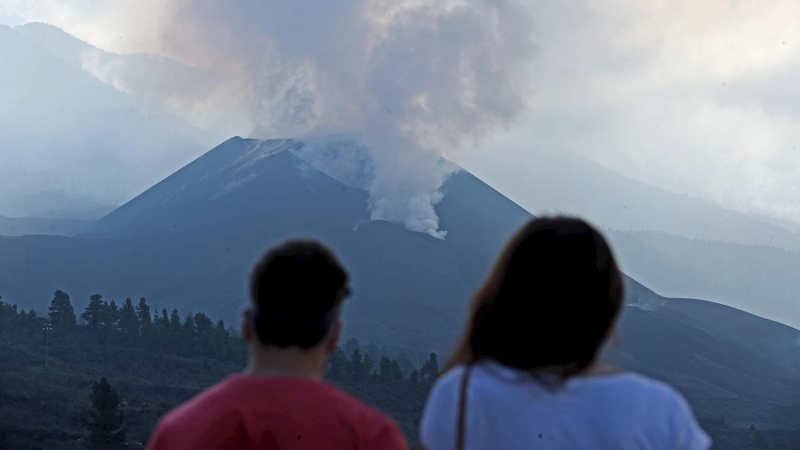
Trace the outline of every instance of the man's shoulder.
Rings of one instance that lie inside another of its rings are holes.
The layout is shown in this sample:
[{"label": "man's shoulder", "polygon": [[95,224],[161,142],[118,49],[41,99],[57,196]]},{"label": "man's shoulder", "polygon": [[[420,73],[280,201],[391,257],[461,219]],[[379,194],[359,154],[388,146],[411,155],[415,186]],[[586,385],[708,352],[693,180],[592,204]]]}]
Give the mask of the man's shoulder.
[{"label": "man's shoulder", "polygon": [[248,404],[257,397],[268,396],[273,407],[293,409],[316,408],[319,412],[332,411],[341,420],[352,421],[361,424],[393,424],[392,420],[379,410],[365,403],[334,385],[324,382],[299,379],[260,379],[243,376],[231,376],[199,394],[187,402],[168,413],[161,422],[175,426],[187,421],[195,425],[200,421],[219,421],[248,409]]},{"label": "man's shoulder", "polygon": [[393,424],[393,422],[386,414],[351,395],[338,387],[328,383],[323,383],[324,387],[324,394],[327,398],[329,403],[340,413],[342,417],[352,420],[373,422],[376,424]]},{"label": "man's shoulder", "polygon": [[230,396],[234,389],[233,385],[234,378],[230,377],[222,381],[199,393],[191,399],[168,412],[161,420],[161,426],[179,427],[184,423],[189,423],[195,426],[199,423],[222,418],[230,413],[235,411],[235,408],[226,408],[225,405],[231,401]]},{"label": "man's shoulder", "polygon": [[[203,392],[166,415],[158,425],[156,440],[170,445],[155,448],[170,448],[175,439],[194,442],[202,437],[203,443],[215,439],[220,430],[224,430],[227,437],[233,435],[231,430],[239,430],[247,433],[248,428],[258,429],[268,426],[301,426],[319,429],[332,426],[345,436],[351,436],[356,442],[367,443],[367,448],[405,448],[402,435],[393,421],[383,413],[332,385],[321,381],[293,378],[262,378],[243,376],[232,376]],[[271,418],[266,422],[255,418]]]},{"label": "man's shoulder", "polygon": [[407,449],[405,438],[396,423],[389,416],[334,386],[329,385],[329,391],[338,417],[349,423],[350,428],[362,437],[358,439],[364,444],[365,448],[378,448],[390,450]]}]

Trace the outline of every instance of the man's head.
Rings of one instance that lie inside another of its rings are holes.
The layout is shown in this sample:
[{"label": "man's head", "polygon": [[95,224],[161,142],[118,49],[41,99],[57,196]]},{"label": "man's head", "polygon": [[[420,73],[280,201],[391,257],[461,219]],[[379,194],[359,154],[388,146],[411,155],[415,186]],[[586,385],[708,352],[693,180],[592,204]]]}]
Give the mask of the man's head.
[{"label": "man's head", "polygon": [[326,354],[336,349],[341,323],[339,317],[341,304],[349,293],[347,273],[332,251],[318,242],[302,240],[292,240],[273,248],[264,255],[254,268],[250,282],[251,306],[245,311],[244,324],[244,334],[246,339],[259,348],[307,350],[322,350]]}]

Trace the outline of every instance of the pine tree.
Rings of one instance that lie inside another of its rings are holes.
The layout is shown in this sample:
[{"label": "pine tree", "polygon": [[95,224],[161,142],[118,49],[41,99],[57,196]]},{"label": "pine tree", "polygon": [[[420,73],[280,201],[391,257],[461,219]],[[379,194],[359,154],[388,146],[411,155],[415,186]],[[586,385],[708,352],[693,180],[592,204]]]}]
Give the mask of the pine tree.
[{"label": "pine tree", "polygon": [[346,355],[352,355],[355,350],[359,350],[360,352],[360,345],[357,339],[351,337],[346,342],[344,347],[344,351]]},{"label": "pine tree", "polygon": [[341,348],[337,348],[331,355],[329,358],[327,376],[330,380],[338,382],[344,381],[348,376],[349,371],[348,362],[344,352]]},{"label": "pine tree", "polygon": [[154,308],[154,311],[152,315],[152,325],[153,333],[157,333],[157,329],[158,330],[163,327],[162,326],[161,321],[161,317],[157,308]]},{"label": "pine tree", "polygon": [[224,321],[220,319],[220,320],[217,321],[216,326],[216,331],[217,335],[224,338],[228,338],[229,336],[227,329],[226,329]]},{"label": "pine tree", "polygon": [[[13,316],[17,314],[17,304],[13,305],[2,301],[0,301],[0,316]],[[21,314],[25,314],[25,310],[23,309]],[[0,299],[2,299],[2,296],[0,296]]]},{"label": "pine tree", "polygon": [[392,378],[395,380],[399,381],[404,379],[404,375],[401,369],[397,360],[392,360],[391,363],[391,370]]},{"label": "pine tree", "polygon": [[149,343],[151,331],[152,331],[152,317],[150,312],[150,308],[144,297],[141,297],[135,309],[138,321],[139,334],[145,343]]},{"label": "pine tree", "polygon": [[210,357],[215,357],[215,342],[214,338],[215,334],[214,325],[213,321],[204,313],[196,313],[194,317],[195,332],[194,355],[204,355]]},{"label": "pine tree", "polygon": [[174,331],[179,331],[181,328],[181,322],[178,310],[174,308],[171,314],[169,324],[170,322],[170,329]]},{"label": "pine tree", "polygon": [[114,300],[109,303],[108,301],[104,301],[99,311],[100,322],[99,326],[98,339],[101,343],[105,343],[111,337],[113,332],[117,329],[119,318],[119,310]]},{"label": "pine tree", "polygon": [[215,342],[216,352],[215,356],[220,359],[226,360],[230,357],[229,344],[229,340],[230,336],[225,326],[224,320],[219,319],[216,324],[213,335],[213,341]]},{"label": "pine tree", "polygon": [[196,356],[195,351],[197,350],[196,341],[196,330],[194,316],[190,313],[185,316],[181,331],[182,354],[188,356]]},{"label": "pine tree", "polygon": [[119,327],[120,317],[119,307],[113,299],[109,304],[107,311],[107,317],[106,326],[111,332]]},{"label": "pine tree", "polygon": [[374,341],[367,346],[366,355],[369,355],[372,360],[376,362],[381,360],[380,359],[383,355],[380,349]]},{"label": "pine tree", "polygon": [[7,303],[2,301],[2,296],[0,296],[0,316],[3,316],[10,315],[10,309],[11,305]]},{"label": "pine tree", "polygon": [[102,296],[98,294],[90,295],[89,303],[81,316],[82,320],[86,323],[89,328],[96,331],[100,326],[103,320],[104,310],[103,312],[104,304],[102,300]]},{"label": "pine tree", "polygon": [[119,326],[124,335],[131,341],[135,341],[138,336],[139,324],[137,315],[131,299],[127,298],[119,312]]},{"label": "pine tree", "polygon": [[102,377],[99,382],[94,382],[90,396],[92,404],[92,409],[88,415],[82,419],[82,424],[90,433],[88,441],[91,448],[102,449],[122,448],[125,441],[126,431],[123,412],[118,410],[119,406],[119,397],[117,393],[109,384],[106,378]]},{"label": "pine tree", "polygon": [[71,329],[76,326],[76,315],[68,294],[58,289],[55,293],[49,309],[50,322],[54,328]]},{"label": "pine tree", "polygon": [[385,383],[393,380],[394,378],[392,372],[392,361],[388,357],[384,355],[380,360],[379,366],[380,374],[380,378],[381,382]]},{"label": "pine tree", "polygon": [[363,360],[362,353],[357,349],[352,352],[350,360],[350,366],[352,378],[357,381],[361,380],[365,378],[365,373]]},{"label": "pine tree", "polygon": [[166,308],[163,308],[159,316],[157,309],[154,315],[154,331],[156,342],[156,346],[160,351],[169,350],[169,331],[170,327],[169,318]]},{"label": "pine tree", "polygon": [[182,347],[182,326],[178,310],[173,308],[169,322],[169,347],[172,352],[176,354],[180,354]]},{"label": "pine tree", "polygon": [[439,374],[439,370],[438,361],[437,357],[435,353],[430,353],[429,358],[425,363],[420,371],[420,375],[421,379],[429,383],[431,383],[435,381]]},{"label": "pine tree", "polygon": [[409,386],[412,391],[416,391],[419,387],[420,379],[420,374],[418,370],[414,369],[411,373],[409,377]]},{"label": "pine tree", "polygon": [[363,358],[363,369],[364,377],[368,379],[372,377],[375,371],[375,364],[369,353],[366,353]]}]

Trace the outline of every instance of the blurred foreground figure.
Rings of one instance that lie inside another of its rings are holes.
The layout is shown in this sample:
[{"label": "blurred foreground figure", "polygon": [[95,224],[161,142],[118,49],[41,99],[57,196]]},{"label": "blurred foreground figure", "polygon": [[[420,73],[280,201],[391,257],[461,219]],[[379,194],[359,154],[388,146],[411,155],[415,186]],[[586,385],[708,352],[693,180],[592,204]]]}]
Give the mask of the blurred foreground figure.
[{"label": "blurred foreground figure", "polygon": [[231,376],[166,415],[160,422],[151,440],[150,448],[155,450],[254,449],[406,449],[406,442],[396,425],[386,416],[322,381],[328,356],[336,349],[341,330],[340,310],[344,299],[348,294],[348,275],[332,253],[319,243],[303,241],[292,241],[270,250],[255,267],[250,284],[251,303],[244,313],[242,331],[250,352],[249,365],[243,374]]},{"label": "blurred foreground figure", "polygon": [[532,220],[514,236],[500,257],[488,279],[472,301],[467,328],[444,373],[434,387],[428,400],[421,425],[421,440],[427,450],[480,449],[656,449],[660,450],[707,449],[712,442],[698,425],[688,404],[679,393],[667,385],[636,374],[618,371],[598,363],[598,353],[613,332],[617,318],[623,306],[623,279],[608,244],[596,230],[581,220],[566,218]]}]

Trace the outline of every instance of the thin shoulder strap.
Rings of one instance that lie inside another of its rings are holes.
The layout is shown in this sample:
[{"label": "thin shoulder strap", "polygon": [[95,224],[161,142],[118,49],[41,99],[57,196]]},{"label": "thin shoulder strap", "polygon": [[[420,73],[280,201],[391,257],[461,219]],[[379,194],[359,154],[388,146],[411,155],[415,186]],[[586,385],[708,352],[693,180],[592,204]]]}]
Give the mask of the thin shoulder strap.
[{"label": "thin shoulder strap", "polygon": [[461,381],[459,402],[458,419],[456,443],[456,450],[464,450],[465,446],[466,420],[466,415],[468,395],[468,387],[472,366],[468,364],[465,368]]}]

